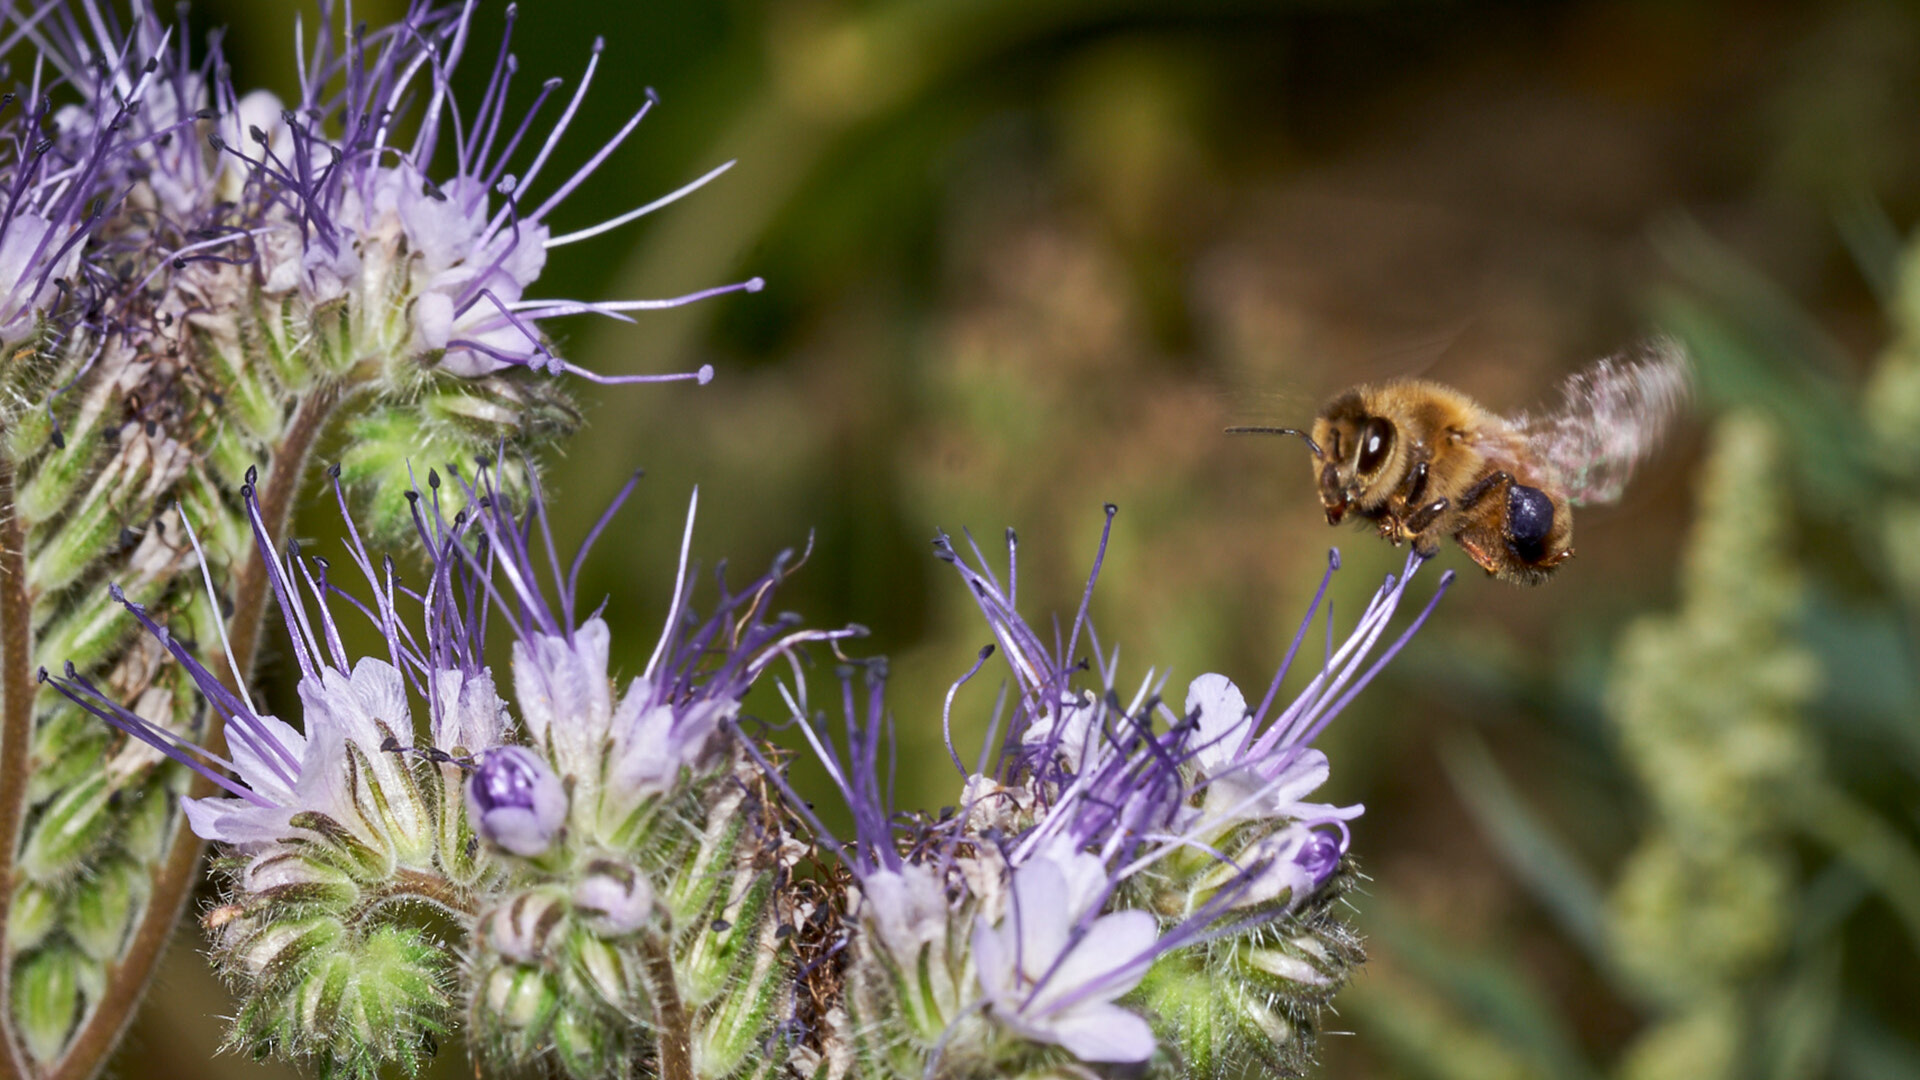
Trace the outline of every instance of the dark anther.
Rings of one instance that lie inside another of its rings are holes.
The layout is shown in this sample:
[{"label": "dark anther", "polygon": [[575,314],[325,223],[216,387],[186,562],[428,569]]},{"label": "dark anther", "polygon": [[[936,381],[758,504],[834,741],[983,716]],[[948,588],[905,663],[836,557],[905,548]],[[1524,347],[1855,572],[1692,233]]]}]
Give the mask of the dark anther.
[{"label": "dark anther", "polygon": [[336,462],[328,466],[327,474],[330,479],[339,480],[341,473],[341,467],[340,463]]},{"label": "dark anther", "polygon": [[439,476],[436,470],[429,469],[428,484],[431,489],[438,490],[441,484]]},{"label": "dark anther", "polygon": [[244,478],[247,486],[251,487],[257,483],[257,466],[249,466]]},{"label": "dark anther", "polygon": [[257,126],[250,125],[248,129],[249,137],[254,141],[264,146],[267,142],[267,137],[265,132]]},{"label": "dark anther", "polygon": [[417,505],[420,495],[418,491],[409,489],[404,494],[410,504]]},{"label": "dark anther", "polygon": [[388,752],[397,753],[403,750],[395,736],[389,735],[381,742],[380,749],[384,752]]},{"label": "dark anther", "polygon": [[777,940],[784,940],[795,932],[795,928],[789,924],[782,923],[776,930],[774,935]]},{"label": "dark anther", "polygon": [[716,918],[711,925],[711,929],[716,933],[723,933],[730,929],[732,924],[722,918]]},{"label": "dark anther", "polygon": [[203,121],[210,121],[218,118],[218,113],[215,109],[209,108],[204,108],[195,112],[195,119]]}]

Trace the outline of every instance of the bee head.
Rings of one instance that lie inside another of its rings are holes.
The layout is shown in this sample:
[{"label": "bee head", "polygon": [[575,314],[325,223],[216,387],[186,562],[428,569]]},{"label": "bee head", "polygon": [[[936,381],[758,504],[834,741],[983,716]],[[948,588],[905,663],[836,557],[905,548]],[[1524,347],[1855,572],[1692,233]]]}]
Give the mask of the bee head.
[{"label": "bee head", "polygon": [[1395,460],[1396,427],[1389,419],[1366,411],[1357,395],[1348,394],[1329,404],[1315,424],[1312,438],[1325,451],[1316,454],[1318,492],[1330,524],[1338,524],[1352,504],[1365,501],[1365,493],[1383,484]]},{"label": "bee head", "polygon": [[1301,437],[1313,455],[1317,488],[1330,525],[1340,523],[1350,504],[1360,499],[1362,492],[1378,480],[1391,463],[1396,429],[1388,420],[1345,406],[1345,398],[1337,400],[1316,422],[1311,433],[1301,429],[1273,427],[1229,427],[1228,434],[1272,434]]}]

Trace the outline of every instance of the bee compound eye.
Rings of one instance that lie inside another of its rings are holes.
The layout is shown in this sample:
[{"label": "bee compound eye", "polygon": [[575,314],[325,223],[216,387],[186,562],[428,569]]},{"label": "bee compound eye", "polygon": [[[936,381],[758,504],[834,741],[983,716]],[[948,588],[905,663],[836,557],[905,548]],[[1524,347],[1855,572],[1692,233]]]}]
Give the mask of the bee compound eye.
[{"label": "bee compound eye", "polygon": [[1394,428],[1388,421],[1374,416],[1365,422],[1358,433],[1358,448],[1357,471],[1364,475],[1370,475],[1379,471],[1385,464],[1392,450],[1395,436]]}]

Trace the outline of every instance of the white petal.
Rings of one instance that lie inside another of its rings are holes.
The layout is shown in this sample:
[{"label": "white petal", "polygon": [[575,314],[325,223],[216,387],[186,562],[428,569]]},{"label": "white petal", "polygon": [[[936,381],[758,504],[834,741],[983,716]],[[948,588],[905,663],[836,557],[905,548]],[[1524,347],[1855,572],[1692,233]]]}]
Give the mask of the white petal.
[{"label": "white petal", "polygon": [[1118,1006],[1103,1003],[1077,1009],[1049,1020],[1046,1026],[1059,1043],[1082,1060],[1090,1062],[1140,1062],[1151,1056],[1158,1043],[1151,1028],[1140,1016]]},{"label": "white petal", "polygon": [[1283,806],[1297,802],[1323,785],[1330,775],[1329,760],[1323,752],[1310,748],[1302,751],[1278,776],[1270,778],[1269,797],[1274,805]]},{"label": "white petal", "polygon": [[990,926],[984,917],[976,922],[972,937],[972,950],[976,973],[983,990],[991,1001],[1004,1000],[1016,994],[1018,980],[1014,965],[1013,947],[1002,935],[1002,930]]},{"label": "white petal", "polygon": [[1148,965],[1141,962],[1158,940],[1157,923],[1151,914],[1138,910],[1128,910],[1102,916],[1096,920],[1054,972],[1043,993],[1044,999],[1051,1000],[1078,993],[1082,988],[1098,984],[1095,999],[1112,999],[1128,991],[1141,980]]},{"label": "white petal", "polygon": [[1195,756],[1203,772],[1212,776],[1236,764],[1250,737],[1252,722],[1243,693],[1224,675],[1210,673],[1201,675],[1190,683],[1186,699],[1186,715],[1199,714]]},{"label": "white petal", "polygon": [[1050,859],[1036,858],[1016,869],[1013,875],[1013,902],[1008,913],[1019,950],[1017,962],[1022,971],[1034,978],[1047,971],[1066,946],[1072,919],[1067,909],[1067,883],[1060,867]]}]

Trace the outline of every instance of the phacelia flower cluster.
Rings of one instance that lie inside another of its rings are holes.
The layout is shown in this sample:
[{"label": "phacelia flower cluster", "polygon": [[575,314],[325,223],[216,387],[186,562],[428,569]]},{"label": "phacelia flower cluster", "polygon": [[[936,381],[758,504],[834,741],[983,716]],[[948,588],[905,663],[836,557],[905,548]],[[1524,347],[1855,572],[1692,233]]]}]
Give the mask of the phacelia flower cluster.
[{"label": "phacelia flower cluster", "polygon": [[[373,523],[382,536],[405,534],[405,462],[467,459],[496,445],[570,428],[578,420],[562,389],[549,376],[568,374],[605,383],[711,379],[711,367],[671,375],[601,375],[558,354],[546,328],[552,320],[587,314],[630,322],[633,314],[762,287],[758,278],[666,298],[590,302],[538,293],[550,251],[596,238],[676,201],[727,171],[728,163],[610,220],[559,230],[567,202],[632,135],[657,101],[650,89],[580,167],[556,176],[552,164],[598,77],[606,44],[594,41],[579,80],[528,83],[511,48],[516,9],[508,4],[505,35],[491,47],[473,40],[476,4],[411,0],[397,23],[346,26],[350,13],[322,0],[317,27],[300,31],[296,98],[234,86],[218,33],[196,59],[184,25],[170,25],[144,0],[124,19],[104,4],[50,0],[0,13],[38,53],[34,84],[17,91],[33,111],[12,149],[29,163],[16,171],[16,211],[0,229],[0,342],[33,334],[40,313],[82,283],[105,347],[191,356],[198,407],[233,428],[232,446],[221,448],[230,484],[286,438],[288,399],[359,403],[343,475],[350,485],[388,492]],[[478,100],[460,102],[452,79],[471,49],[484,49],[490,68]]]},{"label": "phacelia flower cluster", "polygon": [[[330,560],[291,544],[275,552],[259,525],[257,493],[244,491],[299,675],[297,723],[278,719],[220,677],[136,602],[124,606],[184,669],[224,724],[224,746],[137,716],[76,670],[41,676],[101,719],[208,778],[222,793],[185,803],[194,831],[222,851],[229,898],[207,916],[219,965],[244,996],[233,1036],[240,1045],[315,1061],[332,1074],[373,1076],[384,1062],[415,1069],[463,1016],[478,1059],[500,1069],[549,1060],[575,1077],[612,1076],[640,1056],[729,1072],[766,1042],[789,989],[772,931],[773,882],[792,857],[779,814],[760,804],[754,770],[742,764],[734,724],[743,694],[767,665],[805,642],[849,634],[800,631],[766,607],[785,561],[738,592],[725,587],[705,616],[696,616],[684,551],[671,608],[647,666],[620,689],[612,678],[608,623],[573,603],[584,546],[564,573],[550,550],[540,501],[516,517],[488,467],[448,485],[435,471],[411,500],[417,539],[429,562],[424,580],[410,583],[392,559],[375,561],[349,516],[343,550],[362,591],[353,596],[336,581]],[[723,988],[730,1008],[743,993],[734,957],[766,949],[757,1010],[709,1009]],[[512,627],[509,680],[497,680],[483,652],[491,614]],[[370,620],[383,651],[351,656],[338,618]],[[687,927],[741,925],[720,954]],[[446,941],[420,916],[428,911],[464,930],[465,941]],[[632,481],[593,532],[597,536],[633,487]],[[759,913],[739,910],[746,897],[758,896]]]},{"label": "phacelia flower cluster", "polygon": [[[0,322],[0,688],[10,703],[0,735],[0,818],[15,823],[0,859],[10,982],[0,1072],[92,1073],[117,1040],[193,883],[187,815],[213,833],[274,832],[293,798],[307,801],[306,759],[340,752],[305,726],[249,728],[245,710],[226,708],[195,736],[222,751],[228,716],[243,717],[231,738],[237,805],[179,807],[189,775],[146,747],[109,746],[109,732],[61,695],[33,692],[34,670],[70,665],[107,699],[181,733],[200,722],[194,679],[120,612],[114,593],[174,629],[186,652],[239,684],[252,676],[274,559],[250,535],[283,536],[319,445],[343,446],[339,475],[373,546],[413,543],[410,466],[498,454],[518,474],[532,451],[579,425],[569,388],[592,381],[708,380],[711,370],[642,375],[586,372],[555,341],[556,321],[583,315],[626,323],[642,312],[761,285],[690,282],[688,296],[587,302],[554,295],[543,276],[550,253],[603,236],[696,190],[727,170],[724,164],[605,222],[578,218],[576,197],[640,128],[655,96],[623,83],[620,121],[589,135],[582,117],[620,51],[595,41],[564,80],[519,70],[510,4],[498,39],[477,31],[487,13],[473,0],[407,0],[386,25],[357,22],[352,5],[322,0],[296,30],[285,96],[236,83],[222,35],[189,29],[187,11],[142,0],[19,0],[0,12]],[[410,675],[338,669],[323,632],[306,652],[317,706],[340,712],[370,693],[384,709]],[[411,822],[346,817],[340,835],[404,862],[420,851],[386,844]],[[412,774],[386,758],[367,762],[381,784]],[[505,804],[489,805],[485,820],[526,824]],[[476,736],[460,768],[492,760]],[[188,524],[213,556],[197,571]],[[432,699],[460,727],[470,706]],[[301,591],[297,563],[281,562],[289,594]],[[256,472],[270,498],[242,499]],[[686,734],[688,754],[713,745]]]},{"label": "phacelia flower cluster", "polygon": [[[1164,675],[1149,674],[1130,696],[1118,690],[1116,654],[1102,651],[1082,604],[1065,641],[1049,649],[1014,607],[1014,540],[1009,533],[1006,587],[976,551],[971,565],[942,536],[935,551],[957,570],[983,613],[1012,678],[1013,702],[1006,730],[990,730],[979,770],[969,772],[947,740],[965,784],[957,807],[935,818],[894,813],[880,762],[883,667],[868,666],[864,706],[856,707],[856,671],[843,671],[846,748],[839,748],[798,690],[787,698],[802,731],[851,808],[856,835],[839,849],[853,880],[843,1003],[816,1020],[805,1051],[830,1076],[934,1076],[1087,1075],[1089,1065],[1149,1066],[1170,1076],[1202,1076],[1257,1065],[1292,1075],[1309,1060],[1318,1011],[1361,958],[1356,939],[1329,910],[1350,880],[1348,824],[1363,808],[1310,801],[1329,776],[1329,761],[1313,740],[1411,638],[1451,582],[1446,574],[1425,607],[1388,641],[1389,626],[1423,560],[1415,557],[1376,593],[1345,640],[1335,646],[1327,585],[1339,563],[1337,553],[1278,673],[1253,708],[1235,683],[1215,673],[1193,679],[1177,711],[1163,699]],[[1280,702],[1280,686],[1324,601],[1328,646],[1321,667],[1290,702]],[[990,646],[962,682],[975,676],[996,648]],[[797,813],[813,817],[789,788]]]}]

